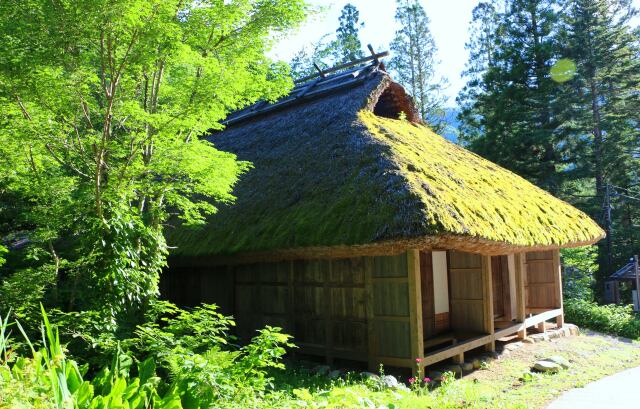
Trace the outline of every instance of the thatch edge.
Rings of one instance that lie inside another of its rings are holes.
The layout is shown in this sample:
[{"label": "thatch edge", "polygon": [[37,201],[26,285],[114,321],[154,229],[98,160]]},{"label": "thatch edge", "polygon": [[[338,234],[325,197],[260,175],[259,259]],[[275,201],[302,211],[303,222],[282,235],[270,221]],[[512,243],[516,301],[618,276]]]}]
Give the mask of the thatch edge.
[{"label": "thatch edge", "polygon": [[307,259],[341,259],[366,256],[387,256],[396,255],[411,249],[416,249],[428,251],[440,251],[451,250],[493,256],[538,251],[545,251],[578,247],[594,244],[602,239],[604,235],[588,241],[536,246],[521,246],[474,237],[458,235],[442,235],[409,239],[386,241],[362,245],[323,246],[285,249],[265,252],[238,253],[234,255],[216,256],[178,256],[170,257],[170,266],[188,266],[192,267],[205,266],[247,264],[261,262],[274,262]]}]

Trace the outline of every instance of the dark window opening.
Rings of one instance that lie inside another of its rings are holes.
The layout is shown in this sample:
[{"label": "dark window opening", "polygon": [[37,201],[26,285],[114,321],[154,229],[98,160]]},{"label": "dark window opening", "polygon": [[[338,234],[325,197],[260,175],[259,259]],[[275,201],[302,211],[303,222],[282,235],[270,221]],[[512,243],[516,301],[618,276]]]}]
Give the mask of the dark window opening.
[{"label": "dark window opening", "polygon": [[406,119],[411,122],[419,122],[419,118],[413,106],[411,99],[400,85],[393,83],[386,88],[380,96],[373,109],[374,114],[381,117],[395,119],[399,119],[403,112]]}]

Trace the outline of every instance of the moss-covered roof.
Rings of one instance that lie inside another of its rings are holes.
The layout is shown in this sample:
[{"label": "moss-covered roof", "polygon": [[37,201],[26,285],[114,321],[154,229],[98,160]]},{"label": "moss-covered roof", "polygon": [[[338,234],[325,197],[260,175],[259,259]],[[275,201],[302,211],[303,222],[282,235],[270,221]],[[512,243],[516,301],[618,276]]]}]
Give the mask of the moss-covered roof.
[{"label": "moss-covered roof", "polygon": [[468,243],[478,243],[478,251],[491,248],[494,253],[517,247],[561,247],[595,242],[604,236],[600,227],[582,212],[533,185],[522,178],[436,135],[424,126],[401,120],[386,118],[373,114],[392,116],[394,108],[406,107],[409,99],[401,88],[382,72],[374,72],[354,86],[237,124],[210,138],[217,148],[235,153],[239,159],[253,162],[253,169],[241,178],[235,191],[238,200],[235,205],[222,207],[218,214],[211,217],[207,226],[195,229],[177,228],[168,236],[169,244],[176,247],[172,254],[180,256],[225,256],[237,254],[287,253],[299,256],[306,249],[347,249],[398,243],[395,250],[410,246],[473,249]]}]

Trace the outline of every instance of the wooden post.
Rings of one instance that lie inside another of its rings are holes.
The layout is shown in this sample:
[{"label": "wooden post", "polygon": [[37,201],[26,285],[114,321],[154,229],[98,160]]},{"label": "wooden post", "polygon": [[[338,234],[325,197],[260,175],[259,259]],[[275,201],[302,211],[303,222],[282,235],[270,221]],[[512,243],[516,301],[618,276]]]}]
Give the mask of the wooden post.
[{"label": "wooden post", "polygon": [[460,352],[462,353],[455,355],[452,357],[452,361],[456,364],[460,364],[464,363],[464,352]]},{"label": "wooden post", "polygon": [[[515,262],[515,270],[516,292],[516,317],[517,321],[524,324],[526,317],[525,282],[526,267],[524,263],[525,253],[514,254]],[[523,324],[523,329],[518,332],[518,338],[522,339],[526,338],[526,328]]]},{"label": "wooden post", "polygon": [[[487,334],[493,335],[494,333],[493,298],[492,279],[491,256],[482,256],[482,274],[483,296],[484,329]],[[492,341],[484,346],[486,351],[495,351],[495,340],[492,339]]]},{"label": "wooden post", "polygon": [[[413,249],[407,251],[409,304],[411,347],[411,358],[412,362],[421,362],[424,357],[423,320],[422,319],[422,304],[420,266],[420,257],[419,250]],[[417,364],[418,369],[417,373],[418,379],[422,379],[423,375],[423,364]]]},{"label": "wooden post", "polygon": [[365,308],[367,319],[368,359],[368,367],[369,371],[375,373],[378,369],[378,363],[376,358],[378,354],[376,343],[376,337],[374,310],[374,300],[372,276],[372,267],[373,262],[371,257],[364,257],[365,275],[364,274],[365,294]]},{"label": "wooden post", "polygon": [[[295,292],[294,279],[295,281],[294,272],[294,261],[289,261],[288,264],[287,284],[288,292],[288,310],[287,312],[289,324],[289,334],[293,334],[295,336],[294,332],[295,330]],[[291,348],[291,356],[295,358],[296,354],[295,352],[295,348]]]},{"label": "wooden post", "polygon": [[634,258],[635,281],[636,285],[636,310],[640,312],[640,272],[639,259],[638,255],[635,255]]},{"label": "wooden post", "polygon": [[[325,353],[327,365],[332,366],[334,361],[333,350],[333,321],[331,315],[331,289],[329,285],[331,278],[331,273],[332,265],[331,261],[323,261],[318,261],[322,273],[324,277],[323,287],[324,303],[324,309],[323,307],[325,326]],[[326,269],[323,269],[324,265],[326,265]]]},{"label": "wooden post", "polygon": [[[560,259],[560,255],[559,250],[553,250],[553,269],[555,277],[555,286],[556,308],[563,310],[562,278],[562,271]],[[564,313],[562,310],[562,314],[556,317],[557,328],[562,328],[564,321]]]}]

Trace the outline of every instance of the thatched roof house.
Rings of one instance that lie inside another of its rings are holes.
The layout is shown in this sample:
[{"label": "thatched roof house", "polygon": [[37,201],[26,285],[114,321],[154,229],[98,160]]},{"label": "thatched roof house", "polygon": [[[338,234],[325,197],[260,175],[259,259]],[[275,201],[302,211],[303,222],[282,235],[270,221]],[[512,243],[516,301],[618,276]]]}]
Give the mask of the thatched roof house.
[{"label": "thatched roof house", "polygon": [[[273,323],[286,327],[311,352],[340,356],[411,367],[414,357],[429,357],[428,339],[453,339],[457,348],[424,363],[457,356],[474,346],[492,345],[502,320],[513,334],[541,321],[526,321],[526,315],[547,311],[543,319],[562,316],[558,248],[591,244],[603,237],[603,231],[588,216],[518,176],[434,134],[420,122],[411,99],[400,85],[394,82],[376,60],[365,65],[298,85],[288,97],[274,104],[261,103],[230,116],[226,130],[209,137],[216,147],[253,164],[253,169],[243,176],[235,189],[236,204],[222,207],[203,230],[180,229],[168,239],[174,247],[164,289],[176,295],[175,287],[189,275],[202,294],[193,298],[183,291],[177,298],[219,302],[238,317],[239,327]],[[205,294],[210,274],[217,274],[218,280],[236,291],[223,291],[222,300]],[[298,308],[296,295],[329,305]],[[406,333],[405,341],[387,339],[387,332]],[[238,306],[248,299],[257,304],[249,312]],[[466,347],[460,332],[475,332]],[[527,286],[527,268],[541,279],[529,277]],[[501,291],[496,303],[494,292]]]}]

